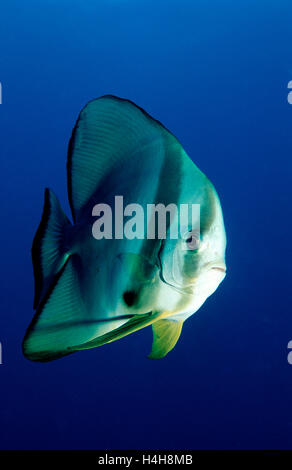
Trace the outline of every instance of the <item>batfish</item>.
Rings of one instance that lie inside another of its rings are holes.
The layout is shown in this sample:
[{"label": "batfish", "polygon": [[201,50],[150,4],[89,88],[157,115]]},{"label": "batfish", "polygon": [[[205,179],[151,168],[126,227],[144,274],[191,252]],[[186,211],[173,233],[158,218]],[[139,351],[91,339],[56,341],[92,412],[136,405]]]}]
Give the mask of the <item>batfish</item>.
[{"label": "batfish", "polygon": [[[66,217],[53,190],[46,189],[42,218],[32,244],[32,257],[35,281],[34,316],[23,340],[23,353],[29,359],[35,361],[50,361],[78,351],[96,347],[116,340],[152,324],[153,340],[150,358],[162,358],[174,347],[181,333],[183,323],[200,308],[205,301],[217,288],[226,275],[225,253],[226,238],[221,205],[213,185],[186,153],[177,138],[160,123],[131,101],[108,95],[91,101],[82,109],[72,133],[68,148],[67,171],[68,196],[72,214],[72,222]],[[104,238],[93,236],[95,222],[101,227],[102,213],[93,209],[100,203],[114,211],[117,195],[127,209],[127,223],[131,223],[131,203],[146,209],[148,205],[164,207],[200,207],[198,219],[180,223],[178,237],[169,236],[173,219],[167,217],[165,237],[151,236],[147,236],[147,223],[141,225],[135,237],[135,225],[132,219],[132,236],[125,237],[119,225],[121,213],[103,219]],[[189,243],[197,232],[196,246],[189,250]],[[105,228],[115,230],[111,238]]]}]

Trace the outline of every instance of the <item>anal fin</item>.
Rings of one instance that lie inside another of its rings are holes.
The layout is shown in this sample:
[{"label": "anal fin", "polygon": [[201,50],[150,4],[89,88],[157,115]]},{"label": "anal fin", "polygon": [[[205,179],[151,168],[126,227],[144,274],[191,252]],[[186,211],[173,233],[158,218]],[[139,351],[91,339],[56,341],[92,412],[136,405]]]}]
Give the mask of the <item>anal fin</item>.
[{"label": "anal fin", "polygon": [[176,344],[180,336],[182,328],[183,321],[179,321],[167,319],[162,319],[152,324],[153,334],[153,338],[152,351],[148,357],[152,359],[158,359],[163,357],[168,354],[168,352],[172,350]]},{"label": "anal fin", "polygon": [[96,326],[96,322],[89,319],[85,304],[81,295],[79,277],[81,269],[79,255],[71,255],[60,272],[56,275],[52,284],[49,290],[40,304],[24,339],[23,346],[23,350],[24,354],[28,359],[38,361],[49,361],[71,353],[70,348],[77,344],[85,342],[93,337]]}]

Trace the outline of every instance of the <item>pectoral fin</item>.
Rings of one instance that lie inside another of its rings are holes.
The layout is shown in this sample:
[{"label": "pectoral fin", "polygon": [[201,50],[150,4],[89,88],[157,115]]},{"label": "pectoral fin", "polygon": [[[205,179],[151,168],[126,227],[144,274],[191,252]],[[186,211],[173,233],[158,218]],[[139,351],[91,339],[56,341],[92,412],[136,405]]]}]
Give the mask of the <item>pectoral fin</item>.
[{"label": "pectoral fin", "polygon": [[148,357],[152,359],[158,359],[163,357],[168,354],[169,351],[173,349],[177,342],[181,333],[183,321],[178,322],[178,321],[167,319],[162,319],[152,324],[153,334],[153,341],[151,354]]}]

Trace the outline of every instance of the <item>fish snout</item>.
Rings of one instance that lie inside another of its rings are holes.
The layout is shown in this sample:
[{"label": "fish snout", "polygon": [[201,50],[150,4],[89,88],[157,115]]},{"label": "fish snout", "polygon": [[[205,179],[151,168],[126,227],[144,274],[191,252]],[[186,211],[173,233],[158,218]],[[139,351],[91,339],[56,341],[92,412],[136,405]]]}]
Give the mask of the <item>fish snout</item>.
[{"label": "fish snout", "polygon": [[226,266],[224,261],[217,261],[207,265],[202,274],[202,278],[206,280],[207,279],[209,280],[210,286],[217,286],[222,282],[226,275]]}]

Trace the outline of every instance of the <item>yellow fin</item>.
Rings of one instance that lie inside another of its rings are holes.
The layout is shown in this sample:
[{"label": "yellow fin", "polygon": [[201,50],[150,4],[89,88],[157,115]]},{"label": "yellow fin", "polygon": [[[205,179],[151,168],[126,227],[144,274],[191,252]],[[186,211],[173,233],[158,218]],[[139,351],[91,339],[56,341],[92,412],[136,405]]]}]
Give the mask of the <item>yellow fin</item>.
[{"label": "yellow fin", "polygon": [[151,354],[147,357],[154,359],[158,359],[164,357],[169,351],[173,349],[179,338],[182,329],[183,321],[178,322],[173,320],[165,319],[161,319],[152,324],[153,334],[153,341]]},{"label": "yellow fin", "polygon": [[156,321],[160,318],[170,313],[167,312],[163,313],[154,313],[150,312],[146,314],[140,314],[136,315],[130,320],[119,328],[115,329],[110,332],[103,335],[83,344],[78,345],[74,347],[70,348],[72,352],[74,351],[88,349],[106,344],[115,341],[124,337],[149,325]]}]

